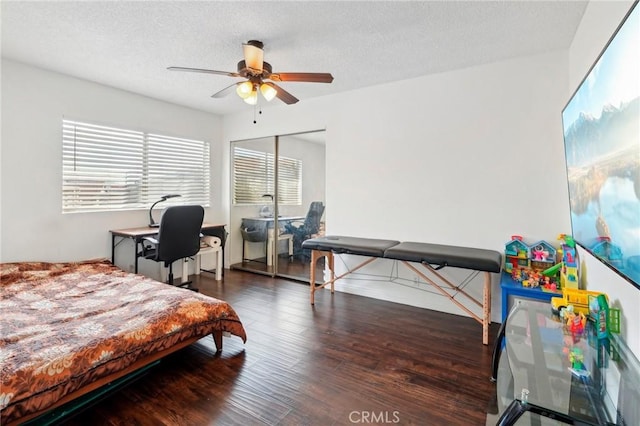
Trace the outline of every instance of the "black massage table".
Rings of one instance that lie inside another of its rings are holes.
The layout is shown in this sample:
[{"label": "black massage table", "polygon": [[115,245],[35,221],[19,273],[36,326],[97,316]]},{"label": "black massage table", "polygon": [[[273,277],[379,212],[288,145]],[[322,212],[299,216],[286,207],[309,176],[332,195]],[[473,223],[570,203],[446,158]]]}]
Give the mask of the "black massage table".
[{"label": "black massage table", "polygon": [[[491,273],[501,273],[502,255],[497,251],[482,249],[435,244],[340,236],[326,236],[303,241],[302,248],[311,250],[310,303],[314,304],[314,292],[330,284],[333,294],[335,281],[363,267],[379,258],[398,260],[449,299],[473,318],[483,325],[483,344],[487,345],[491,310]],[[484,285],[482,302],[473,297],[437,272],[446,266],[484,272]],[[333,254],[346,254],[371,257],[340,276],[335,277]],[[317,260],[326,256],[331,279],[321,284],[316,284],[315,274]],[[482,319],[455,297],[459,293],[483,309]],[[441,282],[440,285],[411,263],[419,263]],[[446,285],[455,291],[453,295],[445,290]]]}]

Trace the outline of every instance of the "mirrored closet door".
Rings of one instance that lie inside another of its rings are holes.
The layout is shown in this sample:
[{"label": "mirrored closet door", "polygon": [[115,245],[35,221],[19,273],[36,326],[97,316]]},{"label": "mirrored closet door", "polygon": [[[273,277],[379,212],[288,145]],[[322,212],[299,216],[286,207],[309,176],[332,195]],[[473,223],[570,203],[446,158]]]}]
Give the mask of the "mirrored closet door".
[{"label": "mirrored closet door", "polygon": [[324,234],[325,225],[325,158],[324,131],[312,132],[231,142],[231,212],[230,237],[231,267],[267,275],[287,277],[307,282],[309,278],[309,253],[301,247],[303,240]]}]

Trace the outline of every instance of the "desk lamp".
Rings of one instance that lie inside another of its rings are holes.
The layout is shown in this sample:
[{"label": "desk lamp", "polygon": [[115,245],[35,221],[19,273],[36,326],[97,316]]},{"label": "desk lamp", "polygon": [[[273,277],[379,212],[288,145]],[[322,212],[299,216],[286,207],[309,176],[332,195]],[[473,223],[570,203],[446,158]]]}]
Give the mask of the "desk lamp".
[{"label": "desk lamp", "polygon": [[169,194],[161,197],[161,199],[155,202],[151,207],[149,211],[149,219],[150,219],[149,223],[149,227],[159,227],[159,224],[155,222],[152,215],[152,211],[156,204],[165,201],[170,198],[181,197],[181,195],[177,194]]}]

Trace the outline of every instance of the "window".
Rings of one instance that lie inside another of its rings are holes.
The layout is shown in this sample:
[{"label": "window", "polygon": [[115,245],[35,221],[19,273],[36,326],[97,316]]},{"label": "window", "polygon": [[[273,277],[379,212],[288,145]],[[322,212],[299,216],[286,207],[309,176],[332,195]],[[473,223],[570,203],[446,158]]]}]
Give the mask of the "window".
[{"label": "window", "polygon": [[[233,147],[233,204],[265,204],[264,194],[275,194],[274,158],[274,154],[238,147]],[[279,179],[278,194],[278,203],[282,205],[302,205],[302,161],[295,159],[280,156],[278,174]]]},{"label": "window", "polygon": [[62,213],[97,211],[108,211],[147,208],[165,194],[180,194],[182,198],[168,199],[164,206],[179,204],[199,204],[208,207],[210,200],[210,162],[209,145],[205,142],[67,120],[63,120],[63,162]]}]

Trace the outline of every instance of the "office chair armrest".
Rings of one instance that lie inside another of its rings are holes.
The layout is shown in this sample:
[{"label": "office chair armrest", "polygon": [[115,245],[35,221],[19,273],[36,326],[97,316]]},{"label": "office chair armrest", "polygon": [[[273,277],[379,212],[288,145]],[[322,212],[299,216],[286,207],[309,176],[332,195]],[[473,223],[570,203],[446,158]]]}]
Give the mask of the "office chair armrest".
[{"label": "office chair armrest", "polygon": [[146,241],[147,241],[154,245],[158,245],[159,243],[157,239],[152,237],[143,237],[143,244],[145,240]]},{"label": "office chair armrest", "polygon": [[304,225],[304,221],[298,221],[291,221],[286,223],[285,226],[285,230],[297,230],[303,227]]},{"label": "office chair armrest", "polygon": [[152,237],[143,237],[141,243],[142,247],[142,251],[140,255],[143,257],[146,257],[156,250],[157,245],[158,246],[159,242],[156,238]]}]

